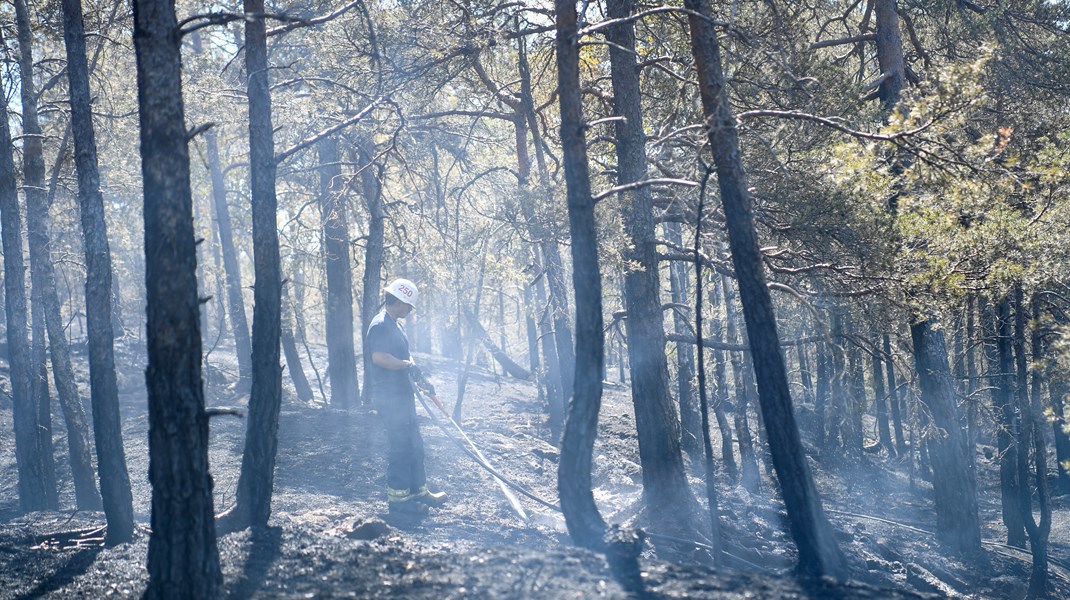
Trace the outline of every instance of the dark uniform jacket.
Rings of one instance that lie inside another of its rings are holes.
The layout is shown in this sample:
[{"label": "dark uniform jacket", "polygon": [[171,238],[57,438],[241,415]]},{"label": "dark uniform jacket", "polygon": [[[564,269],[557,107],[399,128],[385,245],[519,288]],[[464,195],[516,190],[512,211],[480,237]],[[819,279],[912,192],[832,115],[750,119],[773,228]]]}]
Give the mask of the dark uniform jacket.
[{"label": "dark uniform jacket", "polygon": [[[388,353],[401,360],[410,360],[409,343],[403,330],[396,321],[384,309],[372,321],[367,332],[365,352],[372,354],[376,352]],[[387,403],[396,402],[399,397],[412,397],[413,391],[407,370],[391,370],[380,367],[372,362],[370,368],[372,391],[373,397],[379,402]]]}]

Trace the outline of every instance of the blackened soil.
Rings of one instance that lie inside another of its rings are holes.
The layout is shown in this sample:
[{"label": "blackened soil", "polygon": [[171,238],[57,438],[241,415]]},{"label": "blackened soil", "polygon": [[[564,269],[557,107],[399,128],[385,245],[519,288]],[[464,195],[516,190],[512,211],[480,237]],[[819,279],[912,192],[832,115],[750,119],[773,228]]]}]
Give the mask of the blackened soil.
[{"label": "blackened soil", "polygon": [[[386,514],[384,432],[377,416],[367,408],[333,409],[320,398],[308,405],[294,401],[288,389],[280,418],[279,447],[271,528],[221,536],[219,548],[228,597],[571,598],[641,596],[675,598],[918,598],[932,594],[973,597],[1014,597],[1023,594],[1030,564],[1023,553],[993,546],[981,559],[948,557],[928,535],[933,515],[923,481],[912,491],[902,481],[905,467],[875,457],[859,479],[870,483],[846,485],[847,475],[814,463],[830,514],[852,566],[852,584],[801,583],[789,575],[795,551],[783,526],[783,508],[766,479],[761,492],[753,495],[725,480],[718,480],[729,567],[714,569],[702,561],[702,552],[685,553],[674,543],[671,562],[665,544],[648,544],[640,561],[642,592],[628,591],[601,556],[571,547],[560,515],[521,496],[527,522],[516,514],[495,483],[426,416],[422,420],[430,485],[449,494],[450,503],[421,519],[398,519]],[[144,592],[151,491],[147,482],[147,428],[143,372],[137,352],[127,350],[121,373],[124,437],[140,529],[135,543],[113,548],[102,548],[103,514],[72,511],[18,515],[10,399],[0,401],[0,598],[132,597]],[[556,503],[556,455],[532,384],[498,377],[488,369],[476,369],[467,383],[462,427],[495,466],[542,498]],[[630,401],[626,387],[610,385],[606,392],[595,459],[595,496],[607,522],[620,523],[636,515],[641,481]],[[232,504],[241,458],[245,422],[232,417],[213,418],[210,454],[217,512]],[[206,395],[209,406],[240,406],[248,399],[234,393],[232,357],[218,352],[211,357]],[[457,366],[426,356],[423,362],[448,406],[456,399]],[[54,425],[64,507],[74,505],[60,416]],[[998,504],[985,506],[990,539],[998,535]],[[1055,569],[1056,597],[1070,597],[1066,574]],[[327,361],[321,349],[311,348],[321,374]],[[1055,531],[1066,531],[1065,504],[1057,516]],[[1052,545],[1055,559],[1068,556],[1066,546]],[[694,479],[696,497],[704,497],[700,480]]]}]

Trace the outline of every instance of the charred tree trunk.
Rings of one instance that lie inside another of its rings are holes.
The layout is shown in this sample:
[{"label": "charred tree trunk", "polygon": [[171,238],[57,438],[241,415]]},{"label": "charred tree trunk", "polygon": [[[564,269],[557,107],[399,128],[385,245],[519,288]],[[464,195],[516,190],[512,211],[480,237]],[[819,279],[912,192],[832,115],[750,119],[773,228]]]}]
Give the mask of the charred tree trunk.
[{"label": "charred tree trunk", "polygon": [[577,308],[576,322],[575,379],[563,435],[558,477],[558,488],[562,509],[570,535],[577,545],[594,550],[604,550],[605,524],[594,501],[591,484],[592,455],[602,394],[603,332],[601,282],[593,198],[590,190],[579,75],[579,45],[576,6],[574,0],[555,0],[556,52],[561,120],[561,138],[567,190],[567,201],[572,244],[573,276]]},{"label": "charred tree trunk", "polygon": [[507,374],[514,378],[522,380],[527,380],[531,379],[531,373],[514,361],[499,347],[492,341],[486,330],[475,314],[470,310],[465,310],[465,316],[475,338],[480,341],[491,355],[499,364]]},{"label": "charred tree trunk", "polygon": [[38,480],[31,483],[34,493],[41,493],[41,499],[31,503],[43,509],[58,509],[58,497],[52,437],[50,402],[47,373],[44,316],[45,290],[50,272],[54,295],[54,274],[51,261],[48,228],[48,204],[45,183],[45,163],[43,153],[43,136],[38,117],[37,96],[33,75],[33,44],[29,13],[25,0],[14,0],[18,36],[21,98],[23,113],[23,162],[24,192],[27,208],[27,232],[30,262],[31,288],[31,304],[30,387],[35,414],[34,441],[36,448],[30,460],[37,463],[31,474]]},{"label": "charred tree trunk", "polygon": [[207,159],[210,172],[214,212],[225,274],[229,322],[234,339],[242,390],[248,389],[252,379],[252,349],[242,291],[241,272],[233,237],[224,174],[220,162],[216,132],[214,128],[205,132]]},{"label": "charred tree trunk", "polygon": [[[1043,355],[1043,340],[1038,325],[1033,325],[1031,333],[1031,348],[1034,364],[1033,370],[1028,367],[1025,355],[1025,326],[1026,318],[1021,284],[1015,288],[1015,351],[1019,390],[1017,395],[1022,422],[1019,444],[1018,467],[1020,483],[1020,500],[1024,525],[1029,537],[1032,565],[1028,594],[1030,598],[1045,598],[1049,592],[1048,557],[1052,515],[1052,503],[1047,474],[1047,445],[1044,433],[1044,419],[1041,399],[1042,385],[1042,372],[1037,366]],[[1040,512],[1040,523],[1035,520],[1032,507],[1033,488],[1028,484],[1032,473],[1035,483]],[[1032,298],[1032,311],[1035,319],[1040,317],[1038,296]],[[1027,375],[1032,370],[1031,389],[1027,387]],[[1028,463],[1032,449],[1033,465]]]},{"label": "charred tree trunk", "polygon": [[968,441],[969,465],[976,475],[976,463],[978,432],[977,402],[975,396],[978,381],[974,349],[977,338],[975,320],[974,298],[971,294],[967,297],[966,316],[966,334],[964,358],[967,382],[966,387],[966,421]]},{"label": "charred tree trunk", "polygon": [[274,152],[263,0],[244,0],[244,12],[251,17],[245,22],[245,46],[248,83],[250,160],[254,265],[254,300],[252,338],[252,380],[245,445],[236,495],[236,503],[221,528],[226,531],[266,526],[270,515],[277,447],[278,418],[281,400],[280,332],[281,328],[281,282],[275,185],[276,164]]},{"label": "charred tree trunk", "polygon": [[[700,442],[702,434],[700,410],[696,401],[694,381],[695,375],[695,350],[690,345],[677,342],[676,346],[677,362],[677,381],[678,399],[681,429],[681,447],[688,455],[693,465],[698,464],[702,456],[703,446]],[[680,307],[686,305],[688,294],[688,279],[684,264],[677,261],[670,264],[670,288],[671,300],[675,307],[673,311],[674,332],[685,337],[688,333],[688,323]],[[667,236],[670,241],[682,247],[681,223],[673,221],[666,225]],[[714,407],[720,407],[719,396],[715,394],[713,403]],[[723,407],[721,413],[723,418]]]},{"label": "charred tree trunk", "polygon": [[[91,397],[93,409],[95,437],[105,509],[108,520],[108,537],[110,543],[124,543],[132,540],[133,526],[132,498],[122,436],[114,353],[113,302],[113,272],[97,163],[97,150],[91,110],[82,8],[79,0],[64,0],[63,4],[73,131],[83,234],[87,268],[86,309],[89,344]],[[62,327],[58,327],[51,343],[54,349],[62,340]],[[60,326],[57,310],[53,320]]]},{"label": "charred tree trunk", "polygon": [[5,98],[0,105],[0,213],[3,251],[6,330],[13,404],[16,460],[18,475],[19,507],[24,512],[42,510],[45,506],[45,486],[43,480],[43,470],[36,440],[37,413],[33,401],[30,377],[30,350],[27,329],[27,312],[21,221],[14,163],[7,105]]},{"label": "charred tree trunk", "polygon": [[1020,483],[1018,479],[1017,439],[1019,434],[1018,419],[1014,406],[1013,387],[1010,310],[1008,298],[1002,298],[995,307],[986,309],[986,320],[989,324],[988,341],[985,348],[988,359],[988,375],[997,427],[996,441],[1000,462],[1000,485],[1003,523],[1007,530],[1007,544],[1024,549],[1026,542],[1026,535],[1020,505]]},{"label": "charred tree trunk", "polygon": [[775,317],[766,281],[753,218],[753,209],[740,154],[736,122],[728,103],[717,37],[710,19],[709,4],[703,0],[685,0],[684,6],[692,12],[688,17],[708,137],[717,172],[735,272],[737,276],[759,389],[759,396],[774,464],[789,517],[790,528],[799,553],[800,571],[814,576],[828,575],[836,577],[846,575],[846,561],[839,548],[824,512],[806,460],[792,408],[786,371],[779,347]]},{"label": "charred tree trunk", "polygon": [[942,331],[932,331],[932,318],[911,325],[911,330],[914,347],[915,364],[919,379],[920,396],[930,415],[937,431],[927,442],[933,474],[933,485],[937,518],[937,538],[960,552],[971,553],[980,551],[980,526],[977,501],[977,484],[974,474],[968,467],[966,437],[961,425],[962,419],[947,358],[947,350]]},{"label": "charred tree trunk", "polygon": [[321,207],[327,286],[326,328],[329,376],[331,391],[331,405],[346,409],[356,404],[359,398],[359,390],[356,377],[352,284],[348,223],[345,203],[342,193],[341,167],[337,138],[329,137],[319,143]]},{"label": "charred tree trunk", "polygon": [[373,150],[364,139],[358,139],[356,143],[361,172],[361,190],[369,213],[368,238],[366,243],[361,306],[361,332],[364,382],[363,391],[363,404],[371,403],[370,376],[371,355],[365,351],[367,330],[371,321],[376,316],[379,298],[384,247],[384,215],[380,185],[381,167],[373,161]]},{"label": "charred tree trunk", "polygon": [[[733,434],[728,421],[724,406],[728,398],[728,391],[726,361],[722,350],[713,349],[714,367],[715,397],[713,407],[721,437],[721,443],[722,461],[729,479],[734,483],[739,480],[739,471],[737,466],[733,448]],[[711,307],[714,311],[711,326],[711,331],[716,342],[722,342],[723,331],[720,306],[724,296],[722,289],[724,282],[724,277],[716,277],[710,292]]]},{"label": "charred tree trunk", "polygon": [[886,371],[891,414],[897,452],[899,456],[907,455],[907,451],[902,422],[901,402],[895,375],[894,363],[889,334],[883,334],[882,341]]},{"label": "charred tree trunk", "polygon": [[874,389],[874,398],[879,444],[889,456],[895,456],[896,450],[892,442],[888,416],[888,398],[885,390],[883,366],[879,350],[874,344],[874,350],[871,361],[871,372]]},{"label": "charred tree trunk", "polygon": [[[659,284],[659,274],[652,198],[648,186],[622,193],[625,208],[624,225],[631,243],[624,257],[638,266],[625,274],[625,292],[628,308],[626,328],[632,376],[632,400],[636,418],[646,507],[654,523],[668,526],[670,530],[685,531],[689,528],[690,510],[693,498],[689,488],[680,445],[680,425],[671,398]],[[639,71],[635,57],[635,38],[633,22],[628,20],[634,5],[633,0],[606,0],[609,19],[624,19],[623,23],[607,28],[614,112],[625,119],[615,121],[618,186],[646,180],[646,145],[640,101]]]},{"label": "charred tree trunk", "polygon": [[152,484],[152,515],[147,564],[149,579],[144,598],[217,597],[223,592],[213,512],[212,482],[208,462],[208,416],[204,410],[196,271],[196,246],[194,238],[188,152],[182,100],[180,38],[172,2],[165,0],[135,0],[134,5],[134,39],[136,51],[144,205],[147,309],[148,365],[146,373],[149,407],[149,478]]},{"label": "charred tree trunk", "polygon": [[[749,394],[750,390],[745,381],[746,374],[743,367],[744,358],[740,352],[731,352],[730,357],[733,374],[733,386],[736,398],[734,417],[734,426],[740,453],[741,473],[740,483],[751,493],[756,493],[760,486],[760,476],[754,444],[749,425],[748,408],[750,401]],[[728,343],[734,345],[739,343],[738,326],[738,318],[735,306],[735,298],[731,291],[729,282],[722,277],[722,288],[724,292],[727,338]]]},{"label": "charred tree trunk", "polygon": [[828,343],[821,341],[816,347],[817,379],[815,389],[815,437],[817,447],[821,453],[825,447],[827,434],[826,429],[827,406],[830,398],[830,370],[828,352]]},{"label": "charred tree trunk", "polygon": [[1066,404],[1070,389],[1064,376],[1054,375],[1048,378],[1049,393],[1054,411],[1054,418],[1052,423],[1058,474],[1058,484],[1061,491],[1070,491],[1070,436],[1067,431]]},{"label": "charred tree trunk", "polygon": [[297,398],[303,402],[311,402],[314,398],[314,394],[300,359],[300,354],[297,348],[294,330],[294,314],[285,284],[283,290],[286,299],[280,319],[280,329],[281,343],[287,369],[294,386]]}]

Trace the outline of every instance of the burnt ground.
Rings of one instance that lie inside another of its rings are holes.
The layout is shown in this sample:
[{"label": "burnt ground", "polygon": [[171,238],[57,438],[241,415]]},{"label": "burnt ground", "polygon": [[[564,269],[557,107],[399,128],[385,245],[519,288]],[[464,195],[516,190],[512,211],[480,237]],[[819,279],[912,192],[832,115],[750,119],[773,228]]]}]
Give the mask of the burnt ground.
[{"label": "burnt ground", "polygon": [[[364,407],[348,411],[328,407],[319,394],[311,404],[299,403],[285,381],[271,528],[240,532],[218,539],[227,595],[233,597],[578,598],[635,596],[600,556],[571,547],[561,516],[521,497],[530,519],[520,520],[492,480],[425,416],[422,420],[430,484],[450,494],[450,503],[422,520],[401,522],[386,516],[384,434],[377,417]],[[926,483],[918,476],[911,487],[908,467],[884,458],[870,457],[851,473],[812,462],[822,495],[852,568],[851,584],[801,583],[790,576],[795,552],[784,526],[782,507],[766,474],[760,494],[750,494],[722,478],[718,481],[729,567],[714,569],[703,562],[701,553],[648,541],[640,562],[644,596],[674,598],[913,598],[933,595],[976,598],[1021,598],[1030,572],[1028,553],[990,543],[982,557],[956,558],[937,545],[931,533],[935,519]],[[114,548],[102,548],[103,513],[67,511],[18,515],[10,397],[0,400],[0,598],[129,597],[144,591],[151,492],[147,480],[147,418],[141,352],[121,346],[119,359],[124,436],[140,533],[134,543]],[[533,384],[499,377],[486,368],[474,368],[465,394],[463,427],[497,469],[544,499],[555,500],[556,457]],[[624,522],[635,515],[641,480],[628,388],[609,384],[604,398],[593,478],[596,498],[608,523]],[[217,512],[232,504],[240,465],[245,423],[235,417],[213,418],[210,453]],[[1070,598],[1070,501],[1058,496],[1052,535],[1054,598]],[[205,398],[210,406],[240,406],[248,399],[233,394],[234,359],[217,351],[210,356]],[[1002,539],[995,464],[980,460],[985,540]],[[419,357],[448,405],[456,396],[457,366],[434,357]],[[56,414],[54,426],[62,506],[74,505],[62,421]],[[322,377],[326,360],[322,348],[310,348]],[[705,497],[700,479],[693,480],[696,497]],[[317,389],[317,376],[310,368],[307,373]]]}]

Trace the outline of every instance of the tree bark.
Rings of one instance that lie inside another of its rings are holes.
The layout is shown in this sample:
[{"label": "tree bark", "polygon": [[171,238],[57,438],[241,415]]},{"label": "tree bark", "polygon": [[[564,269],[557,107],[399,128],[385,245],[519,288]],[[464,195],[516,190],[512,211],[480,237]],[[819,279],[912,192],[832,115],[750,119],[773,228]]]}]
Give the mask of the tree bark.
[{"label": "tree bark", "polygon": [[[678,400],[681,428],[681,447],[688,455],[693,465],[699,464],[703,452],[701,416],[695,393],[695,348],[676,342],[677,364],[677,380]],[[684,264],[677,261],[669,265],[671,302],[677,306],[684,306],[687,301],[689,280]],[[674,330],[677,334],[683,336],[689,332],[687,320],[679,309],[673,309]],[[678,245],[682,245],[681,227],[679,222],[666,223],[667,239]],[[716,393],[712,405],[720,408],[719,397]],[[720,412],[723,418],[723,407]]]},{"label": "tree bark", "polygon": [[934,324],[931,318],[912,324],[911,331],[914,347],[915,365],[919,379],[920,396],[928,411],[937,430],[926,442],[933,472],[932,480],[937,518],[937,539],[962,553],[980,552],[980,526],[977,501],[977,485],[974,473],[968,468],[966,435],[961,426],[962,414],[957,402],[952,375],[947,360],[948,355],[943,331],[933,330]]},{"label": "tree bark", "polygon": [[188,153],[181,86],[180,38],[172,2],[165,0],[135,0],[134,5],[134,40],[136,53],[144,204],[148,366],[146,372],[149,407],[149,478],[152,485],[152,514],[147,566],[150,577],[144,598],[218,597],[223,591],[213,515],[212,481],[208,463],[208,416],[204,409],[196,270],[196,245],[194,237]]},{"label": "tree bark", "polygon": [[[748,492],[756,493],[760,486],[760,476],[753,439],[750,429],[748,412],[750,387],[746,384],[742,352],[730,354],[733,374],[733,387],[736,398],[736,409],[734,413],[734,423],[741,464],[740,482]],[[727,337],[727,342],[734,345],[739,343],[738,326],[739,317],[735,307],[735,297],[731,292],[730,283],[721,277],[725,308]]]},{"label": "tree bark", "polygon": [[226,285],[229,322],[234,339],[239,369],[239,377],[242,389],[248,389],[252,379],[252,349],[243,298],[240,267],[234,242],[228,204],[224,173],[221,167],[216,130],[212,128],[205,132],[207,159],[210,172],[215,219],[221,248]]},{"label": "tree bark", "polygon": [[[91,110],[82,10],[80,0],[64,0],[65,41],[67,49],[73,132],[83,235],[87,270],[86,309],[89,346],[91,398],[93,409],[95,438],[105,510],[108,520],[108,542],[124,543],[132,540],[133,528],[132,497],[123,441],[118,396],[118,385],[115,371],[112,284],[113,280],[112,265],[97,163],[97,150]],[[62,343],[62,329],[57,327],[51,342],[55,359],[55,348]],[[53,319],[59,325],[57,309]]]},{"label": "tree bark", "polygon": [[1019,433],[1018,421],[1013,399],[1012,350],[1009,300],[1004,296],[995,307],[985,306],[985,319],[988,323],[986,350],[988,361],[988,376],[997,428],[996,439],[1000,465],[1000,481],[1002,516],[1003,523],[1007,530],[1007,544],[1024,549],[1026,536],[1020,503],[1020,483],[1018,479],[1018,449],[1017,440]]},{"label": "tree bark", "polygon": [[[658,258],[653,217],[653,202],[648,185],[623,193],[624,225],[631,243],[623,257],[637,266],[625,273],[625,292],[629,316],[625,321],[632,376],[631,391],[638,435],[646,507],[654,523],[666,526],[672,531],[686,532],[690,527],[690,508],[694,500],[689,488],[680,445],[680,425],[671,397],[659,284]],[[624,21],[607,29],[614,112],[624,119],[615,121],[618,186],[646,180],[646,145],[641,108],[639,70],[636,62],[634,25],[627,19],[633,11],[634,0],[607,0],[608,18]]]},{"label": "tree bark", "polygon": [[327,287],[326,326],[329,377],[331,390],[331,405],[342,408],[349,408],[359,400],[359,388],[357,383],[354,345],[352,279],[349,243],[350,239],[344,198],[342,192],[343,186],[337,137],[327,137],[319,143],[321,206]]},{"label": "tree bark", "polygon": [[759,389],[759,396],[774,464],[789,517],[790,528],[799,553],[799,571],[810,575],[839,577],[846,575],[846,564],[821,505],[805,456],[792,408],[786,371],[779,347],[775,317],[766,281],[753,218],[753,209],[740,154],[736,122],[729,106],[717,37],[710,20],[709,4],[704,0],[685,0],[684,6],[692,12],[688,17],[707,132],[717,172],[735,272],[737,276]]},{"label": "tree bark", "polygon": [[882,341],[886,371],[891,414],[897,452],[900,457],[907,454],[906,442],[903,431],[900,397],[896,380],[894,366],[894,358],[891,347],[889,334],[883,334]]},{"label": "tree bark", "polygon": [[890,456],[895,456],[896,452],[889,427],[888,410],[888,398],[885,390],[883,366],[880,353],[875,346],[871,361],[871,372],[874,389],[874,401],[878,432],[879,445]]},{"label": "tree bark", "polygon": [[381,167],[373,161],[373,150],[364,139],[359,139],[356,143],[361,172],[361,189],[369,214],[368,237],[366,242],[361,307],[361,332],[364,382],[363,391],[363,403],[368,404],[372,397],[370,375],[371,355],[364,351],[367,331],[371,321],[376,316],[379,299],[384,248],[384,216],[380,186]]},{"label": "tree bark", "polygon": [[13,401],[16,464],[18,473],[19,508],[25,512],[41,510],[45,505],[43,470],[36,440],[37,413],[33,401],[30,377],[30,350],[27,329],[27,313],[21,221],[12,144],[7,104],[5,99],[0,105],[0,213],[3,249],[6,331]]},{"label": "tree bark", "polygon": [[[728,399],[727,369],[723,351],[713,349],[714,367],[715,397],[713,405],[714,411],[721,437],[721,445],[722,461],[730,481],[734,483],[739,480],[739,471],[737,466],[733,448],[733,435],[725,411],[724,406]],[[716,277],[710,291],[711,307],[714,311],[711,324],[711,333],[716,341],[722,342],[723,331],[720,306],[723,302],[724,295],[721,288],[724,284],[724,277]]]},{"label": "tree bark", "polygon": [[[30,460],[37,464],[32,471],[38,480],[31,483],[31,488],[42,497],[30,503],[44,509],[58,509],[58,496],[52,438],[50,402],[47,373],[44,316],[44,292],[51,267],[50,246],[48,235],[48,204],[45,183],[45,163],[43,153],[43,136],[38,117],[37,104],[38,99],[33,74],[33,42],[28,8],[25,0],[14,0],[19,51],[20,86],[23,115],[23,162],[24,192],[27,208],[27,234],[29,250],[31,283],[31,307],[30,382],[35,414],[34,441],[36,449]],[[51,283],[54,291],[54,273]]]},{"label": "tree bark", "polygon": [[278,418],[281,401],[280,335],[281,329],[281,272],[277,224],[277,202],[275,190],[275,166],[266,41],[263,0],[244,0],[245,15],[252,15],[245,24],[246,65],[248,80],[250,161],[254,265],[254,302],[252,336],[252,381],[245,446],[236,494],[236,503],[221,528],[227,532],[249,527],[266,527],[270,516],[277,445]]},{"label": "tree bark", "polygon": [[[1032,598],[1045,598],[1049,590],[1048,552],[1052,515],[1052,503],[1047,474],[1047,445],[1044,433],[1044,419],[1041,399],[1042,373],[1039,368],[1029,369],[1025,354],[1025,330],[1026,318],[1021,283],[1015,286],[1015,352],[1019,391],[1017,395],[1022,424],[1019,440],[1018,469],[1020,483],[1020,503],[1024,525],[1029,538],[1032,564],[1028,596]],[[1043,355],[1043,340],[1038,328],[1034,326],[1031,333],[1031,347],[1034,364],[1038,363]],[[1028,484],[1031,473],[1035,482],[1041,518],[1038,524],[1033,513],[1033,488]],[[1039,318],[1039,300],[1035,295],[1032,300],[1033,319]],[[1027,380],[1030,369],[1032,373],[1031,387]],[[1030,449],[1032,449],[1033,464],[1029,465]]]},{"label": "tree bark", "polygon": [[605,524],[594,501],[591,484],[592,455],[602,394],[603,328],[600,266],[599,268],[594,202],[590,189],[579,74],[579,46],[576,5],[573,0],[555,0],[556,52],[561,120],[561,134],[567,191],[567,203],[572,244],[573,278],[577,309],[576,320],[575,377],[563,437],[558,476],[558,488],[562,509],[570,535],[577,545],[594,550],[604,550]]},{"label": "tree bark", "polygon": [[294,312],[290,307],[289,294],[284,286],[284,294],[286,298],[286,303],[282,311],[280,327],[281,343],[286,365],[298,399],[307,403],[314,399],[314,394],[307,377],[300,359],[300,354],[297,348],[294,330]]}]

